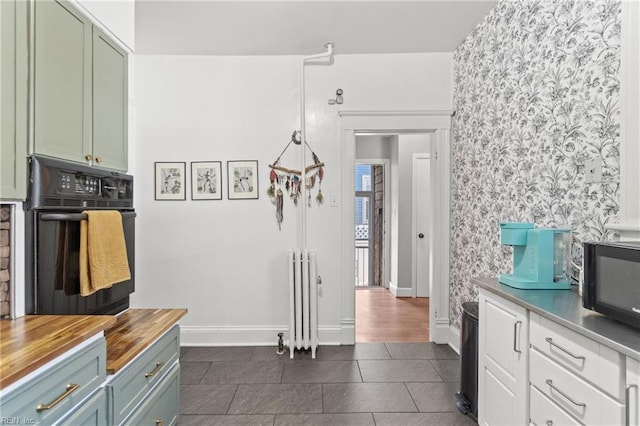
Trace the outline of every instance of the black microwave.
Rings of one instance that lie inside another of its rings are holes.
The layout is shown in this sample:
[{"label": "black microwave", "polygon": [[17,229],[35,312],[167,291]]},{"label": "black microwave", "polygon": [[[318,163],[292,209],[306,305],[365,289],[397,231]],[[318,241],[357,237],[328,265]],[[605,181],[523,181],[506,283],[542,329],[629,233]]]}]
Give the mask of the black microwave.
[{"label": "black microwave", "polygon": [[616,242],[614,243],[584,243],[584,258],[583,269],[584,275],[583,298],[583,306],[640,329],[640,242]]}]

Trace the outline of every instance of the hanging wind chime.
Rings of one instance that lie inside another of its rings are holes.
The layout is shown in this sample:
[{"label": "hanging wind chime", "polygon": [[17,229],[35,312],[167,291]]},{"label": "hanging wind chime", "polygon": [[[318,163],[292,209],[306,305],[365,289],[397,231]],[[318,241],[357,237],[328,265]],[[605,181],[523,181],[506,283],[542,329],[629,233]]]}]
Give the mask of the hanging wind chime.
[{"label": "hanging wind chime", "polygon": [[[280,165],[280,160],[282,156],[287,150],[291,143],[298,145],[302,144],[300,131],[294,131],[290,141],[275,161],[268,166],[271,168],[270,175],[270,184],[267,193],[276,207],[276,220],[280,230],[283,219],[284,192],[286,192],[296,207],[302,195],[302,171],[287,168]],[[312,204],[311,195],[311,191],[318,182],[318,191],[315,199],[318,204],[322,203],[324,198],[321,189],[321,184],[324,174],[324,163],[321,162],[316,154],[305,140],[304,145],[311,151],[313,163],[305,168],[306,185],[308,197],[307,202],[310,208]]]}]

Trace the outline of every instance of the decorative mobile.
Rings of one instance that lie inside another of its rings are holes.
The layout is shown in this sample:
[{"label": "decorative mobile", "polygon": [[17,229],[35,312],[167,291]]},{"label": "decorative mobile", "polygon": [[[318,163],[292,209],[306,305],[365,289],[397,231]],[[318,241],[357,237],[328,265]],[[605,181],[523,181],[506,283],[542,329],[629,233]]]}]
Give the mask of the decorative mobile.
[{"label": "decorative mobile", "polygon": [[[302,175],[301,171],[284,167],[280,165],[280,159],[292,142],[293,143],[300,146],[301,142],[301,136],[300,131],[295,130],[293,133],[290,141],[275,161],[268,166],[271,168],[270,175],[270,183],[267,193],[272,200],[276,207],[276,220],[280,229],[284,217],[283,215],[284,193],[286,192],[296,207],[302,195]],[[313,163],[305,168],[306,184],[308,197],[307,202],[310,208],[312,204],[311,195],[311,191],[318,182],[318,191],[315,199],[318,204],[322,204],[324,198],[321,189],[321,185],[324,174],[324,165],[305,140],[305,146],[311,151]]]}]

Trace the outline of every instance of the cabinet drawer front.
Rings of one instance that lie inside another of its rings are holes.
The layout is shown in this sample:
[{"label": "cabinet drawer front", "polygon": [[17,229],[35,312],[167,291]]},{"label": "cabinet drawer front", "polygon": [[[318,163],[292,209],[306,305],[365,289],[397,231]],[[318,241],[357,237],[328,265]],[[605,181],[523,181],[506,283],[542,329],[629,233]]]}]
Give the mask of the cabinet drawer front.
[{"label": "cabinet drawer front", "polygon": [[57,421],[70,410],[84,399],[93,393],[104,381],[106,377],[106,346],[104,338],[100,338],[90,345],[53,366],[43,373],[11,392],[2,402],[2,417],[18,417],[32,420],[38,424],[51,424]]},{"label": "cabinet drawer front", "polygon": [[530,391],[530,415],[531,423],[535,425],[542,426],[573,425],[579,426],[581,424],[569,415],[557,405],[538,390],[535,386],[531,386]]},{"label": "cabinet drawer front", "polygon": [[159,382],[179,356],[179,326],[175,325],[129,364],[116,374],[107,385],[109,397],[109,414],[114,424],[119,424],[136,407],[155,384]]},{"label": "cabinet drawer front", "polygon": [[584,424],[595,425],[603,425],[622,424],[624,417],[624,405],[620,403],[545,356],[533,347],[530,352],[530,378],[531,384],[538,388],[541,392],[563,409]]},{"label": "cabinet drawer front", "polygon": [[624,390],[624,357],[619,353],[599,343],[538,315],[532,312],[530,328],[530,344],[564,367],[597,386],[618,399],[623,398]]},{"label": "cabinet drawer front", "polygon": [[147,398],[143,404],[125,421],[125,425],[144,425],[155,426],[160,425],[167,426],[176,424],[179,415],[180,371],[179,363],[174,363],[169,372]]},{"label": "cabinet drawer front", "polygon": [[75,410],[66,418],[61,423],[61,425],[67,425],[100,426],[106,424],[106,393],[104,388],[100,388],[92,397]]}]

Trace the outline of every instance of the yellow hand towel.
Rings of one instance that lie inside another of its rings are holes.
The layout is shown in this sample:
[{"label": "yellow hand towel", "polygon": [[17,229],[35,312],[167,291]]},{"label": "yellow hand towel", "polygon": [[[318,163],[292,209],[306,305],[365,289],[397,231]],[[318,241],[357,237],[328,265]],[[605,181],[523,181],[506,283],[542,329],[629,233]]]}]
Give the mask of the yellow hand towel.
[{"label": "yellow hand towel", "polygon": [[81,296],[87,296],[101,289],[108,288],[114,284],[129,280],[131,276],[128,261],[121,214],[116,211],[104,210],[106,211],[85,211],[88,220],[82,220],[80,228],[80,292]]}]

